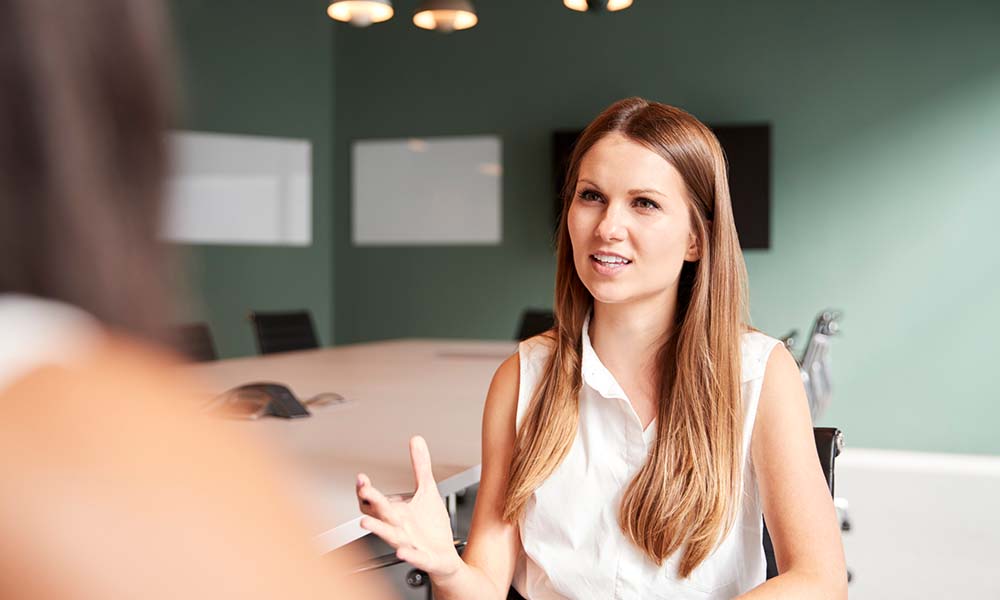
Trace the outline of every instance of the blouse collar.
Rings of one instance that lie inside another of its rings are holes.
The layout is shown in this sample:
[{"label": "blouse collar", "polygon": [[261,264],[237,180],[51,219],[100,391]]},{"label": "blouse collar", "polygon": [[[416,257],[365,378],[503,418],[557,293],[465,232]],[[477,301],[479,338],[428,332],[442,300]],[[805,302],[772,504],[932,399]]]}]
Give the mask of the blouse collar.
[{"label": "blouse collar", "polygon": [[604,397],[611,399],[627,399],[623,390],[612,374],[599,359],[592,345],[589,334],[589,326],[591,315],[587,314],[582,329],[582,348],[581,367],[583,382]]}]

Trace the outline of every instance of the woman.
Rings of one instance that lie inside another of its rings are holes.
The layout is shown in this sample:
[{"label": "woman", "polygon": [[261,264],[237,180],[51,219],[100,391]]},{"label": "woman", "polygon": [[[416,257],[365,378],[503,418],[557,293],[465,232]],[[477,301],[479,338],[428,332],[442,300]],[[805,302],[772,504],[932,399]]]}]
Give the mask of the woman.
[{"label": "woman", "polygon": [[0,495],[0,598],[261,598],[372,597],[354,580],[333,578],[334,564],[321,565],[299,505],[284,492],[292,483],[268,453],[193,411],[198,392],[175,377],[176,367],[140,338],[155,338],[168,311],[163,254],[157,236],[166,161],[165,131],[171,119],[162,8],[155,0],[0,0],[0,277],[0,465],[5,489]]},{"label": "woman", "polygon": [[[806,399],[795,361],[778,341],[749,328],[745,300],[745,269],[733,222],[723,153],[713,134],[690,114],[666,105],[630,98],[611,105],[586,128],[574,149],[567,178],[558,241],[554,330],[520,344],[518,352],[498,367],[484,410],[482,477],[465,556],[455,554],[442,504],[433,486],[428,451],[420,437],[410,442],[419,489],[409,503],[388,500],[361,474],[357,492],[366,515],[361,523],[396,548],[399,557],[429,572],[438,598],[506,597],[510,582],[525,598],[846,598],[846,570],[833,506],[816,457]],[[766,517],[781,575],[766,582],[761,537],[761,514]]]}]

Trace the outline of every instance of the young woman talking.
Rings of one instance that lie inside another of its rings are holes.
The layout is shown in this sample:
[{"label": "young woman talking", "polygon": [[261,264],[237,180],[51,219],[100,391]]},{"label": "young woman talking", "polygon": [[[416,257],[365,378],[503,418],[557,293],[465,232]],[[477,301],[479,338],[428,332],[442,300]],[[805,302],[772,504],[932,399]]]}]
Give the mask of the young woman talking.
[{"label": "young woman talking", "polygon": [[[808,408],[797,365],[781,343],[749,327],[745,267],[734,225],[723,152],[711,131],[689,113],[663,104],[631,97],[611,105],[584,130],[573,152],[563,194],[563,211],[558,233],[554,329],[520,344],[518,351],[498,368],[488,393],[483,418],[482,477],[465,555],[455,552],[448,517],[432,476],[429,451],[421,437],[412,438],[410,447],[418,488],[406,502],[387,499],[363,473],[358,476],[358,496],[365,516],[360,524],[394,546],[398,556],[430,574],[436,598],[506,598],[511,584],[524,598],[846,598],[846,572],[835,512],[815,451]],[[766,581],[761,517],[766,517],[781,575]]]}]

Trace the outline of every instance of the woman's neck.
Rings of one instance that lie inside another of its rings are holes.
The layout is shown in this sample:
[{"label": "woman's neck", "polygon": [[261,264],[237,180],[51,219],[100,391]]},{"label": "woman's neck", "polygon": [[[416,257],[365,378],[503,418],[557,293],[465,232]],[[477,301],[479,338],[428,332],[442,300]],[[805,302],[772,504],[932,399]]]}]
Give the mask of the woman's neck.
[{"label": "woman's neck", "polygon": [[658,351],[672,329],[676,305],[675,295],[670,302],[661,301],[638,304],[606,304],[595,301],[588,333],[593,347],[603,364],[617,376],[632,378],[643,372],[653,376]]}]

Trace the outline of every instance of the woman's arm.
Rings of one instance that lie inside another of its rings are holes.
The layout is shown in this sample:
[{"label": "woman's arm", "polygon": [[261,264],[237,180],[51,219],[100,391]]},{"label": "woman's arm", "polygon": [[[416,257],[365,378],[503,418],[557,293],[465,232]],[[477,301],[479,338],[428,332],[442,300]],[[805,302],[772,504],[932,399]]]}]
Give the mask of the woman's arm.
[{"label": "woman's arm", "polygon": [[779,345],[772,352],[768,361],[751,443],[751,452],[765,518],[774,546],[779,575],[739,598],[747,600],[770,598],[823,599],[832,598],[847,599],[846,569],[835,509],[818,460],[807,401],[797,365],[785,346]]},{"label": "woman's arm", "polygon": [[435,597],[444,600],[472,598],[506,598],[520,544],[516,525],[503,522],[502,515],[509,468],[513,451],[519,376],[519,360],[517,353],[504,362],[495,373],[484,408],[482,442],[482,474],[468,542],[463,558],[458,557],[451,543],[452,531],[441,499],[434,484],[429,453],[421,438],[411,439],[411,455],[419,488],[409,502],[392,502],[375,489],[364,475],[359,476],[358,496],[365,514],[360,526],[372,531],[396,549],[398,557],[426,571],[430,575]]},{"label": "woman's arm", "polygon": [[498,369],[491,384],[484,410],[482,438],[482,474],[467,545],[463,556],[465,568],[449,578],[431,578],[435,588],[435,597],[444,600],[464,598],[506,598],[511,582],[520,542],[517,525],[503,521],[502,515],[509,471],[513,452],[519,379],[519,359],[516,353],[504,362]]}]

